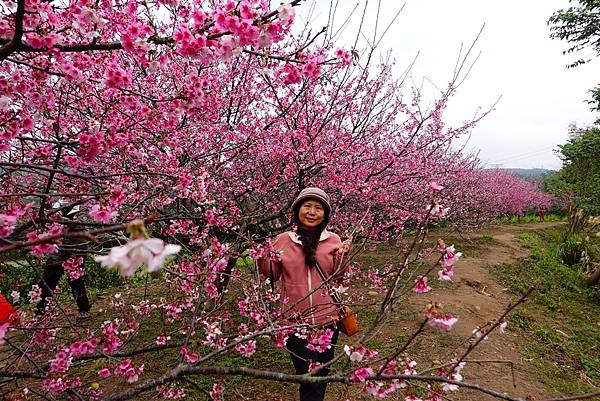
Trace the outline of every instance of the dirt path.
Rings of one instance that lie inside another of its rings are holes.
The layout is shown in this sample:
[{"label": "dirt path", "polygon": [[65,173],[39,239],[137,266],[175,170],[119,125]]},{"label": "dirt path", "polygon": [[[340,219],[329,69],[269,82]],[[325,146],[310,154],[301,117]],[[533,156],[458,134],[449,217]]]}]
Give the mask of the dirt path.
[{"label": "dirt path", "polygon": [[[516,236],[523,231],[533,231],[563,223],[529,223],[530,224],[494,226],[485,232],[492,236],[494,241],[475,255],[466,254],[455,269],[454,284],[436,290],[432,296],[442,301],[447,310],[458,315],[459,319],[452,332],[452,336],[468,337],[476,327],[497,319],[505,310],[507,306],[519,298],[511,293],[494,279],[489,269],[494,265],[514,262],[530,254],[518,241]],[[514,363],[514,378],[509,364],[499,363],[472,364],[464,370],[465,380],[521,397],[530,396],[535,399],[556,395],[553,391],[536,379],[523,352],[524,340],[509,329],[503,334],[495,332],[482,342],[468,358],[474,360],[487,360],[510,361]],[[490,400],[490,396],[474,393],[463,393],[451,398],[458,400]],[[424,308],[426,301],[413,296],[411,303],[419,309]]]},{"label": "dirt path", "polygon": [[[456,267],[453,282],[441,286],[428,294],[413,294],[408,301],[410,307],[398,311],[390,318],[398,322],[379,335],[379,340],[392,342],[408,338],[421,318],[426,305],[431,300],[440,301],[446,311],[458,317],[459,321],[449,334],[426,334],[408,352],[416,357],[420,354],[434,364],[436,359],[447,360],[447,354],[471,334],[474,329],[500,317],[508,305],[518,299],[517,295],[511,293],[494,279],[490,271],[491,267],[498,264],[515,262],[521,258],[527,257],[529,253],[517,240],[517,235],[524,231],[532,231],[557,225],[563,223],[528,223],[528,224],[493,226],[471,235],[475,238],[482,235],[491,236],[492,240],[471,255],[467,251]],[[496,331],[480,344],[469,356],[469,360],[491,360],[504,362],[469,363],[462,372],[466,381],[513,396],[534,399],[548,398],[557,394],[537,378],[524,352],[525,340],[509,328],[502,334]],[[451,400],[466,400],[473,401],[498,399],[478,392],[462,390],[454,394],[448,394]],[[334,386],[328,393],[327,401],[339,400],[342,392]],[[350,392],[349,400],[364,400],[371,399],[353,388]],[[395,400],[404,400],[399,395],[388,398]]]}]

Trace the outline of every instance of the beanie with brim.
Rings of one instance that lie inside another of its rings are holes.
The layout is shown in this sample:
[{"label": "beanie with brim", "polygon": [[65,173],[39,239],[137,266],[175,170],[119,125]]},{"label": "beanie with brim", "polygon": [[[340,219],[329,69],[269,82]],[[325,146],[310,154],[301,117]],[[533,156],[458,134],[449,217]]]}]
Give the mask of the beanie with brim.
[{"label": "beanie with brim", "polygon": [[331,207],[329,197],[327,193],[321,189],[317,187],[309,187],[304,189],[303,189],[294,201],[292,205],[292,209],[296,217],[299,209],[303,202],[309,199],[313,199],[319,201],[324,206],[325,212],[325,224],[329,219],[331,211]]}]

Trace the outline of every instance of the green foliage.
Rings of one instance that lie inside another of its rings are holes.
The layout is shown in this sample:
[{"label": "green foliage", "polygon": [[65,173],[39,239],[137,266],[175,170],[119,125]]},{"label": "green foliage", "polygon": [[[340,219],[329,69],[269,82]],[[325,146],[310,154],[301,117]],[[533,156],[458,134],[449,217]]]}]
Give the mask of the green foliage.
[{"label": "green foliage", "polygon": [[570,138],[568,142],[560,147],[560,155],[563,161],[563,166],[553,181],[555,193],[572,193],[574,197],[574,204],[589,214],[600,214],[600,127],[595,126],[583,129],[571,127]]},{"label": "green foliage", "polygon": [[[556,11],[549,19],[551,33],[550,37],[566,41],[570,45],[564,53],[574,53],[585,50],[590,49],[598,55],[600,55],[600,0],[571,0],[576,6]],[[600,111],[600,87],[590,90],[592,97],[589,102],[592,106],[592,110]],[[591,58],[580,58],[571,63],[568,67],[574,67],[589,62]]]},{"label": "green foliage", "polygon": [[[534,223],[540,221],[540,217],[536,214],[528,214],[524,216],[518,216],[502,217],[492,220],[492,224],[513,224]],[[544,221],[549,222],[561,221],[564,219],[561,215],[554,213],[545,214]]]},{"label": "green foliage", "polygon": [[597,318],[600,314],[600,299],[594,291],[586,286],[579,272],[563,264],[559,257],[559,248],[563,238],[562,228],[558,227],[532,233],[520,234],[519,239],[531,250],[531,257],[514,264],[497,265],[495,271],[502,283],[514,292],[521,293],[532,285],[536,288],[528,303],[510,316],[510,325],[520,331],[522,336],[527,339],[526,354],[531,359],[540,377],[548,377],[547,384],[562,393],[571,393],[591,391],[593,389],[578,379],[585,376],[592,381],[600,380],[600,354],[595,351],[600,343],[600,327],[597,323]]},{"label": "green foliage", "polygon": [[564,242],[559,246],[559,255],[564,264],[568,266],[573,266],[578,264],[581,260],[582,256],[586,249],[586,242],[584,236],[580,234],[574,234],[572,235],[568,235]]}]

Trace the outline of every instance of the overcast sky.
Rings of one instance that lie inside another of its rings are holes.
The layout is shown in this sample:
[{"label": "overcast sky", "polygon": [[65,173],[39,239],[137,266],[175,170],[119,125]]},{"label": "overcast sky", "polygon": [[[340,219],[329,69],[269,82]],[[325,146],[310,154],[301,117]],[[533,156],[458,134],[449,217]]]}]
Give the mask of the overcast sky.
[{"label": "overcast sky", "polygon": [[[442,89],[450,80],[461,44],[470,45],[484,23],[485,27],[475,47],[475,55],[482,52],[470,74],[451,101],[445,121],[456,124],[471,117],[479,107],[489,109],[498,97],[502,96],[494,111],[480,122],[474,130],[465,148],[479,153],[479,157],[487,166],[559,169],[561,163],[552,150],[567,140],[567,130],[570,123],[575,122],[579,125],[590,125],[600,114],[589,111],[587,90],[600,83],[599,60],[573,69],[565,68],[577,56],[561,54],[567,46],[565,42],[550,39],[547,20],[554,11],[569,6],[568,0],[410,0],[404,1],[382,0],[379,25],[381,32],[404,3],[403,10],[380,44],[380,51],[391,50],[399,75],[419,53],[417,61],[412,70],[412,77],[418,84],[425,76]],[[337,27],[356,4],[360,3],[355,24],[366,0],[338,0]],[[312,26],[315,30],[326,23],[330,0],[317,0]],[[364,32],[372,37],[377,5],[377,0],[371,0]],[[338,41],[342,45],[351,45],[357,25],[350,25]],[[305,18],[309,5],[303,4],[298,12],[301,19]]]}]

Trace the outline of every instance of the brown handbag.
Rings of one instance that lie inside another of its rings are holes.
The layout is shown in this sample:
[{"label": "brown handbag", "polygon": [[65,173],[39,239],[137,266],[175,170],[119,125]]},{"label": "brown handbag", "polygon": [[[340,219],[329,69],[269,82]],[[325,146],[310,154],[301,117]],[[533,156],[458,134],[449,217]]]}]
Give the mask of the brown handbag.
[{"label": "brown handbag", "polygon": [[[349,306],[343,304],[339,295],[334,291],[331,295],[336,304],[340,307],[338,319],[336,323],[339,330],[346,335],[350,337],[359,332],[359,329],[357,313],[352,310]],[[325,276],[324,272],[317,262],[315,266],[323,282],[327,281],[327,277]]]}]

